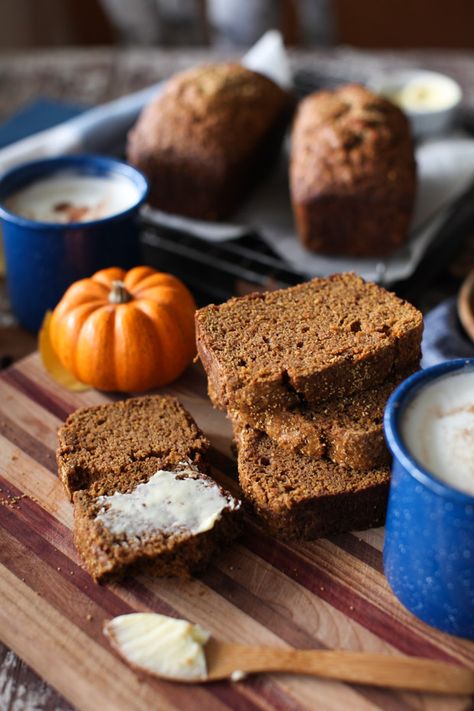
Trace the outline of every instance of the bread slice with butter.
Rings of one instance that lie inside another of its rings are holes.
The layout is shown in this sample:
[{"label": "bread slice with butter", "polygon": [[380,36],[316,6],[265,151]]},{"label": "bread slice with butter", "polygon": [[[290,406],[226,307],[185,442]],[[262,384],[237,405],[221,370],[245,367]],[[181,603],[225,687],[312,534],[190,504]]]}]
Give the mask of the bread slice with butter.
[{"label": "bread slice with butter", "polygon": [[[190,463],[182,462],[172,471],[146,466],[150,475],[147,481],[131,485],[128,491],[97,495],[97,486],[74,494],[74,532],[75,544],[91,576],[101,582],[120,575],[126,570],[137,570],[160,576],[174,576],[185,577],[204,568],[217,547],[235,536],[240,502]],[[138,473],[137,483],[143,474],[143,464],[130,470],[131,479]]]},{"label": "bread slice with butter", "polygon": [[144,570],[155,575],[173,575],[186,576],[205,567],[214,551],[220,544],[231,540],[238,531],[240,502],[207,475],[206,453],[209,443],[192,418],[175,398],[160,396],[147,396],[79,410],[71,415],[59,431],[59,446],[57,454],[60,477],[74,504],[74,537],[76,546],[91,576],[98,582],[119,576],[132,569]]}]

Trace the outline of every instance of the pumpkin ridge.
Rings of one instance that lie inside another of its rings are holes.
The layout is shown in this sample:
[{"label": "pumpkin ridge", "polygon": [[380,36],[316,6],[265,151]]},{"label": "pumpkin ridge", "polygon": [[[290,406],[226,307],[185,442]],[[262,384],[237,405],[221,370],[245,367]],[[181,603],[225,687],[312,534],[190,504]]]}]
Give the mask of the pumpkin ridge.
[{"label": "pumpkin ridge", "polygon": [[155,273],[144,278],[132,287],[127,286],[127,288],[131,288],[136,296],[141,295],[145,292],[151,289],[174,288],[179,289],[183,286],[174,276],[163,273]]},{"label": "pumpkin ridge", "polygon": [[175,296],[182,296],[182,291],[176,284],[170,283],[160,284],[150,284],[145,287],[138,290],[134,291],[134,295],[136,299],[158,300],[157,297],[160,297],[163,290],[166,290],[174,293]]},{"label": "pumpkin ridge", "polygon": [[128,290],[132,291],[143,281],[151,277],[157,277],[155,276],[161,272],[157,272],[151,267],[143,266],[139,266],[131,269],[125,276],[124,281],[125,285]]},{"label": "pumpkin ridge", "polygon": [[84,295],[83,300],[77,300],[70,302],[66,302],[67,308],[68,313],[72,313],[76,310],[85,306],[89,307],[93,307],[96,309],[101,308],[107,305],[103,298],[98,298],[89,299]]},{"label": "pumpkin ridge", "polygon": [[126,275],[126,271],[124,269],[117,267],[112,267],[100,270],[90,277],[90,280],[96,283],[101,284],[109,289],[113,280],[121,280],[123,281]]},{"label": "pumpkin ridge", "polygon": [[[77,303],[83,303],[91,298],[91,295],[89,291],[91,279],[83,279],[71,285],[66,291],[63,297],[57,306],[55,310],[68,309]],[[99,300],[105,300],[107,295],[108,289],[103,283],[97,282],[93,282],[94,293],[92,298]]]},{"label": "pumpkin ridge", "polygon": [[153,302],[166,311],[171,321],[175,321],[174,322],[180,335],[181,345],[186,354],[186,358],[185,359],[187,362],[194,357],[196,351],[195,346],[191,350],[189,347],[189,338],[183,327],[182,319],[174,312],[172,310],[169,303],[163,303],[159,301],[153,300]]},{"label": "pumpkin ridge", "polygon": [[[124,353],[118,350],[124,348],[127,350],[127,337],[130,326],[128,322],[128,316],[131,309],[140,313],[140,317],[145,320],[141,325],[140,332],[142,336],[142,343],[134,344],[141,352],[149,357],[152,356],[153,368],[147,368],[145,383],[147,381],[147,389],[156,385],[155,371],[161,369],[163,360],[163,343],[161,335],[152,318],[146,312],[141,309],[136,301],[132,301],[122,306],[121,311],[123,315],[120,326],[120,338],[117,329],[114,340],[115,342],[114,354],[120,362],[124,360]],[[115,369],[117,382],[122,381],[123,377],[130,383],[130,374],[125,372],[121,372],[119,367]],[[143,365],[139,375],[142,381],[144,377]],[[135,390],[135,387],[125,388],[118,387],[122,389]]]},{"label": "pumpkin ridge", "polygon": [[[106,386],[100,386],[107,390],[116,390],[115,354],[110,352],[104,353],[105,343],[113,339],[115,332],[115,309],[105,304],[90,313],[83,323],[78,333],[76,344],[76,359],[78,378],[84,382],[92,384],[96,388],[95,375],[98,367],[104,372],[108,373]],[[99,339],[96,332],[98,324],[105,318],[104,324],[107,331],[104,338],[104,326]]]},{"label": "pumpkin ridge", "polygon": [[188,353],[188,344],[180,320],[173,311],[168,304],[161,303],[155,300],[147,299],[142,299],[136,302],[136,308],[146,315],[151,322],[155,333],[160,340],[161,350],[163,345],[163,339],[161,333],[161,328],[146,310],[146,308],[150,308],[156,311],[160,311],[165,312],[170,324],[174,325],[176,334],[179,334],[180,347],[177,351],[174,362],[179,364],[177,368],[172,368],[173,373],[178,373],[173,376],[176,378],[183,372],[191,357]]},{"label": "pumpkin ridge", "polygon": [[83,326],[93,313],[97,310],[95,306],[84,302],[76,305],[68,310],[66,319],[62,318],[63,314],[56,309],[53,313],[51,320],[50,333],[52,345],[60,360],[64,367],[72,372],[75,377],[78,377],[76,348]]},{"label": "pumpkin ridge", "polygon": [[182,309],[184,301],[186,305],[186,309],[189,309],[191,315],[190,322],[193,326],[193,335],[192,339],[194,342],[194,314],[197,308],[193,297],[191,293],[183,284],[177,283],[171,283],[166,285],[154,286],[150,286],[136,297],[141,300],[146,300],[155,302],[161,305],[170,305],[178,302]]},{"label": "pumpkin ridge", "polygon": [[[187,359],[191,360],[196,353],[195,337],[194,316],[196,306],[191,292],[180,282],[176,279],[176,283],[172,283],[160,289],[159,293],[155,293],[155,287],[153,287],[153,293],[150,293],[148,297],[144,294],[141,298],[143,300],[148,300],[158,304],[162,307],[166,309],[169,316],[174,319],[179,328],[182,338],[182,345],[187,354]],[[185,327],[186,317],[181,305],[177,312],[172,311],[172,302],[178,297],[187,301],[186,310],[189,308],[191,316],[189,320],[190,327],[188,332]],[[165,300],[163,298],[164,289],[169,290],[172,297]]]}]

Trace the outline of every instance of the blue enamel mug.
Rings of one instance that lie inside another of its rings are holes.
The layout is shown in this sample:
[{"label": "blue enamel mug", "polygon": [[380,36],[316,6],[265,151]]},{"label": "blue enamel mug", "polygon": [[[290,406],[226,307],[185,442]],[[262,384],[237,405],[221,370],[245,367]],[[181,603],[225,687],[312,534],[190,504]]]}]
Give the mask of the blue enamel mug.
[{"label": "blue enamel mug", "polygon": [[474,371],[474,359],[460,359],[445,362],[414,374],[398,386],[387,403],[384,419],[385,433],[388,445],[393,455],[392,475],[385,533],[384,556],[384,570],[392,590],[408,610],[427,623],[446,632],[474,640],[474,496],[451,486],[436,477],[416,461],[404,442],[400,426],[407,407],[420,392],[440,377],[461,372],[467,369]]},{"label": "blue enamel mug", "polygon": [[[127,269],[139,263],[139,248],[137,214],[148,193],[147,181],[143,174],[127,164],[111,158],[92,155],[72,155],[34,161],[23,164],[0,176],[0,208],[6,265],[7,285],[12,311],[21,325],[34,332],[39,329],[46,311],[55,307],[65,291],[74,281],[90,276],[99,269],[116,266]],[[75,175],[97,178],[117,178],[130,184],[133,197],[126,207],[103,217],[89,220],[63,223],[37,221],[15,213],[8,204],[20,191],[41,180],[61,175]]]}]

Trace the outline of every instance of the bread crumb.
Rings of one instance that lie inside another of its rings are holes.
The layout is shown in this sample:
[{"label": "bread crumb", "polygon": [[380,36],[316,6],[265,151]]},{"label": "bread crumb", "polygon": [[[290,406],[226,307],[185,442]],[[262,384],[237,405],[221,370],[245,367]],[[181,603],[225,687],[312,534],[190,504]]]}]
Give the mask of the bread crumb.
[{"label": "bread crumb", "polygon": [[17,496],[13,495],[7,495],[0,498],[0,505],[4,506],[11,509],[18,508],[19,502],[26,496],[23,494]]}]

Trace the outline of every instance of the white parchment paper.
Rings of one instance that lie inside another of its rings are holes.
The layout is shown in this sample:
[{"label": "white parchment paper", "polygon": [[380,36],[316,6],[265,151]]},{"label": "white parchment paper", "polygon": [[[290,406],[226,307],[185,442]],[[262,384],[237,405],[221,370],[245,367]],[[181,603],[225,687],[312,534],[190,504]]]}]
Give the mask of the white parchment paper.
[{"label": "white parchment paper", "polygon": [[289,196],[287,155],[283,156],[277,169],[235,216],[232,223],[211,223],[168,214],[145,207],[143,213],[146,218],[156,224],[178,229],[211,242],[218,242],[238,238],[252,230],[257,231],[267,244],[294,268],[306,276],[324,276],[335,272],[353,270],[367,279],[388,283],[407,278],[413,273],[443,223],[454,200],[462,195],[474,180],[474,140],[456,136],[428,141],[416,150],[418,170],[418,191],[410,238],[406,245],[389,257],[381,259],[346,257],[330,257],[310,252],[302,247],[296,235]]}]

